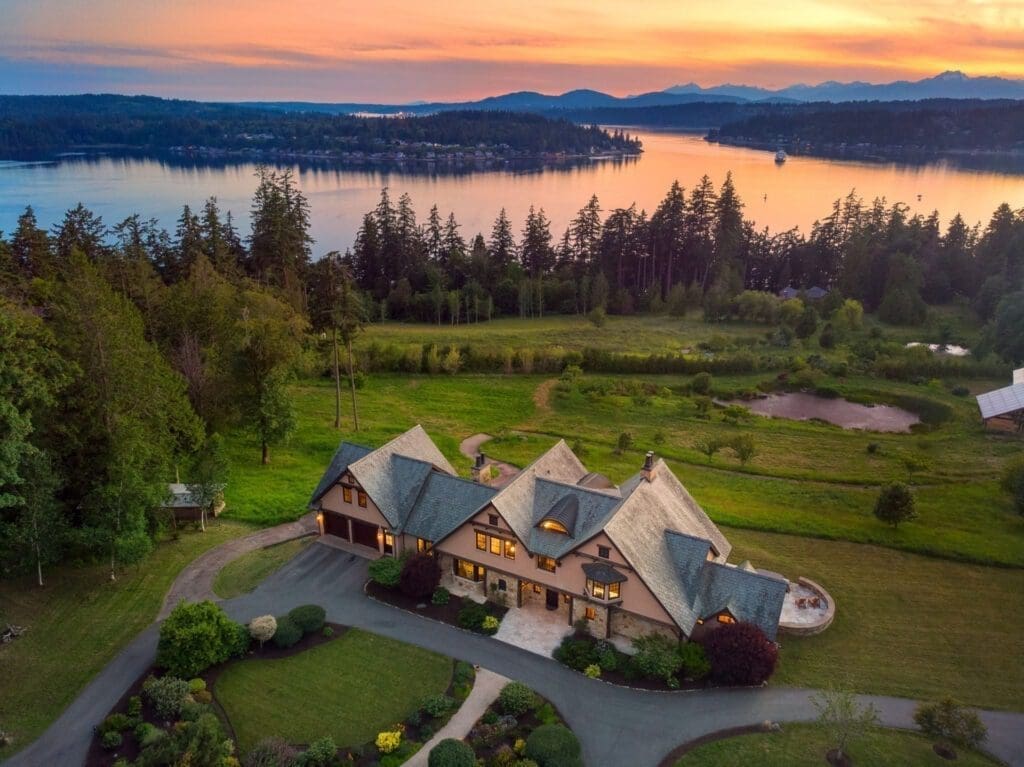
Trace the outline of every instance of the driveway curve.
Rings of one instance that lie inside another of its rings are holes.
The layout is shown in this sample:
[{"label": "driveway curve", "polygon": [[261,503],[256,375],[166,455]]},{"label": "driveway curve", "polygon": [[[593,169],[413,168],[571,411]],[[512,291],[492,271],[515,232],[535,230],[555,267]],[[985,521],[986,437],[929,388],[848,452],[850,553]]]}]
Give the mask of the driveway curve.
[{"label": "driveway curve", "polygon": [[[488,483],[494,487],[504,487],[515,475],[519,473],[519,469],[511,464],[493,459],[485,456],[485,465],[493,467],[500,473]],[[473,461],[483,445],[494,437],[485,433],[477,433],[463,440],[459,447],[461,453]]]},{"label": "driveway curve", "polygon": [[[766,720],[788,722],[813,720],[817,713],[811,701],[814,690],[770,686],[763,688],[664,693],[618,687],[590,679],[555,662],[516,647],[395,609],[367,598],[362,588],[367,576],[367,561],[328,546],[316,545],[308,547],[249,594],[221,603],[234,620],[246,621],[261,613],[280,614],[299,604],[314,602],[324,606],[329,620],[388,636],[481,666],[509,678],[522,681],[553,702],[582,741],[585,763],[591,767],[628,764],[637,767],[653,767],[679,744],[728,728],[755,725]],[[158,628],[154,625],[141,634],[98,676],[39,739],[6,762],[12,767],[46,764],[81,764],[88,750],[92,728],[154,660]],[[989,733],[986,749],[1009,765],[1024,767],[1024,713],[981,711]],[[862,701],[874,703],[885,726],[911,729],[915,701],[885,696],[860,696]]]}]

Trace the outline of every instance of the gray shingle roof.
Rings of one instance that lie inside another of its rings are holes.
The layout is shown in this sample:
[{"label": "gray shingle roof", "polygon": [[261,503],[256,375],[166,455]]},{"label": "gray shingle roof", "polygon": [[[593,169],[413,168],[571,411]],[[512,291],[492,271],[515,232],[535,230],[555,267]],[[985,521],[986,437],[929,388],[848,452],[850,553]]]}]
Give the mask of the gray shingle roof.
[{"label": "gray shingle roof", "polygon": [[[544,479],[536,479],[535,484],[529,536],[523,539],[530,551],[557,559],[563,556],[601,530],[622,500],[617,494],[613,495],[606,491],[589,489],[578,485]],[[569,530],[569,535],[542,529],[537,526],[544,518],[550,518],[553,512],[561,519]],[[571,515],[567,513],[570,507],[576,512]]]},{"label": "gray shingle roof", "polygon": [[727,610],[739,621],[749,622],[759,626],[769,639],[775,640],[779,620],[788,586],[785,580],[735,567],[708,561],[702,569],[700,591],[696,609],[700,616],[706,618]]},{"label": "gray shingle roof", "polygon": [[429,541],[437,541],[447,536],[470,518],[498,492],[493,487],[434,471],[430,474],[416,501],[405,525],[404,532]]},{"label": "gray shingle roof", "polygon": [[1012,385],[979,395],[976,397],[983,419],[1006,415],[1024,409],[1024,383],[1014,383]]},{"label": "gray shingle roof", "polygon": [[339,446],[326,470],[320,480],[310,499],[309,506],[314,506],[338,480],[348,466],[372,452],[371,448],[343,441]]},{"label": "gray shingle roof", "polygon": [[597,562],[583,564],[582,569],[588,578],[602,584],[607,584],[618,583],[626,581],[627,577],[622,573],[609,564]]}]

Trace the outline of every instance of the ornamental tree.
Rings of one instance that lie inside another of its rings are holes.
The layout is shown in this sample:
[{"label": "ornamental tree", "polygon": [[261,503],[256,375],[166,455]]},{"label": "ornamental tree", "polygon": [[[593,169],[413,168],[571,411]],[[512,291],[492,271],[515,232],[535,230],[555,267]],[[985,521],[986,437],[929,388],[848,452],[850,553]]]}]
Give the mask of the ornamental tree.
[{"label": "ornamental tree", "polygon": [[415,598],[424,598],[432,595],[439,585],[441,574],[440,567],[435,557],[425,553],[420,553],[408,558],[402,567],[399,582],[400,590],[408,596]]},{"label": "ornamental tree", "polygon": [[259,643],[261,648],[265,642],[272,639],[277,629],[277,619],[272,615],[265,615],[254,618],[249,624],[249,632],[251,637]]},{"label": "ornamental tree", "polygon": [[821,692],[812,697],[812,702],[819,711],[818,722],[828,734],[831,742],[835,744],[841,758],[847,756],[848,744],[862,737],[871,728],[878,725],[878,712],[872,704],[860,705],[852,692],[832,688]]},{"label": "ornamental tree", "polygon": [[914,496],[909,488],[901,483],[893,483],[882,489],[875,505],[874,514],[879,520],[890,524],[896,529],[901,522],[909,521],[917,518],[918,514],[916,509]]},{"label": "ornamental tree", "polygon": [[925,733],[941,742],[968,748],[976,748],[987,738],[987,729],[978,716],[977,712],[964,706],[951,697],[947,697],[938,702],[920,704],[915,711],[914,720]]},{"label": "ornamental tree", "polygon": [[723,624],[709,631],[700,641],[704,648],[711,665],[711,678],[718,683],[729,685],[761,685],[774,673],[778,658],[778,647],[763,632],[759,627],[750,623],[740,622],[731,624]]}]

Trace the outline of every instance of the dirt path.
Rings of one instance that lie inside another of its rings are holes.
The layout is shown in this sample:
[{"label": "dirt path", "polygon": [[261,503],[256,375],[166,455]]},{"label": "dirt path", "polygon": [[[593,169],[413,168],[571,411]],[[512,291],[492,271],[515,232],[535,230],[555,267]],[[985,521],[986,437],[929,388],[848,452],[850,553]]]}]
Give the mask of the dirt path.
[{"label": "dirt path", "polygon": [[[499,473],[497,477],[492,479],[489,484],[493,487],[504,487],[520,470],[511,464],[485,457],[485,465],[494,467]],[[477,433],[463,440],[459,447],[461,453],[473,461],[484,443],[494,438],[486,433]]]},{"label": "dirt path", "polygon": [[183,598],[188,601],[219,600],[213,591],[213,583],[220,570],[227,564],[238,557],[251,551],[315,533],[317,529],[315,515],[311,512],[296,521],[261,530],[244,537],[228,541],[206,552],[192,562],[179,574],[165,598],[158,620],[164,619]]},{"label": "dirt path", "polygon": [[533,395],[533,401],[538,411],[544,413],[550,412],[551,408],[550,403],[550,397],[551,391],[557,383],[557,379],[550,379],[544,381],[538,386]]}]

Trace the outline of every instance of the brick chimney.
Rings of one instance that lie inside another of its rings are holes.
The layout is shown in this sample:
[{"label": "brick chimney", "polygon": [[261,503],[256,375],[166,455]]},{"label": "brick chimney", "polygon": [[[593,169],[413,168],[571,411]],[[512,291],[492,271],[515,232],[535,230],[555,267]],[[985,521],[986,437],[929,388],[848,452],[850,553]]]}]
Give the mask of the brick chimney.
[{"label": "brick chimney", "polygon": [[490,480],[490,470],[486,463],[486,458],[484,452],[480,452],[476,454],[471,474],[473,481],[483,484],[487,484]]},{"label": "brick chimney", "polygon": [[655,474],[655,455],[653,451],[648,451],[645,455],[644,463],[640,474],[649,482],[653,481]]}]

